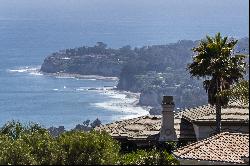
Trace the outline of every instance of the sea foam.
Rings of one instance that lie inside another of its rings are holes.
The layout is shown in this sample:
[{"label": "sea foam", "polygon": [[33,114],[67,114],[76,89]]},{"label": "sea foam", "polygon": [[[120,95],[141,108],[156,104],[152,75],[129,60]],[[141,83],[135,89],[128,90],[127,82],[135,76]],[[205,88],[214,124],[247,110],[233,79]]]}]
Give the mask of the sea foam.
[{"label": "sea foam", "polygon": [[40,67],[41,66],[35,66],[37,67],[31,66],[26,66],[22,67],[19,67],[15,69],[7,69],[7,72],[12,73],[27,73],[33,75],[40,76],[38,75],[43,75],[40,71],[39,73]]},{"label": "sea foam", "polygon": [[112,99],[106,102],[95,103],[91,104],[94,105],[96,107],[102,108],[113,111],[118,112],[120,112],[124,114],[125,115],[120,118],[122,119],[128,119],[146,115],[149,115],[148,108],[144,108],[140,106],[137,105],[139,99],[138,98],[138,94],[127,92],[118,91],[114,90],[105,90],[101,92],[99,93],[101,93],[108,96],[112,98]]}]

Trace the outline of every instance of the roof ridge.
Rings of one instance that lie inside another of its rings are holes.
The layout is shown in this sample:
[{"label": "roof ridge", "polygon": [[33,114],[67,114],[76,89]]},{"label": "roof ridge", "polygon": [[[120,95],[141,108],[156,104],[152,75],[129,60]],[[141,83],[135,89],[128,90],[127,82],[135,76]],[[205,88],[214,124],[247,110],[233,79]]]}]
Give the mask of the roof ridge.
[{"label": "roof ridge", "polygon": [[233,132],[222,132],[225,133],[227,135],[236,135],[249,136],[249,133],[241,133],[237,132],[239,133]]},{"label": "roof ridge", "polygon": [[[182,112],[181,116],[185,119],[189,121],[193,121],[193,119],[189,117],[188,113],[195,114],[197,111],[200,115],[201,113],[201,117],[197,117],[197,120],[204,116],[211,114],[214,110],[214,108],[209,104],[205,105],[203,105],[194,107],[192,108],[186,109],[186,111],[182,111]],[[208,108],[204,110],[201,109],[204,108]]]}]

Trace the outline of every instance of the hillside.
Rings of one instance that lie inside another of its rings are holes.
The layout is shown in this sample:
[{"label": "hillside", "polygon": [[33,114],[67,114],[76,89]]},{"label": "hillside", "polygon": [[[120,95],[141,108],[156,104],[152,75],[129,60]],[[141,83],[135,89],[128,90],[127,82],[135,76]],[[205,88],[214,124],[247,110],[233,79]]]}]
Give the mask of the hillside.
[{"label": "hillside", "polygon": [[[99,42],[94,47],[88,47],[84,46],[78,48],[62,50],[47,57],[41,67],[41,72],[52,73],[66,73],[88,75],[112,76],[119,77],[119,82],[117,86],[117,90],[123,90],[141,93],[139,104],[156,108],[160,107],[162,95],[173,95],[176,103],[176,108],[191,107],[207,103],[207,96],[202,86],[202,80],[192,79],[186,69],[187,64],[191,62],[193,54],[191,49],[197,45],[199,41],[182,40],[175,43],[160,45],[146,46],[139,48],[131,48],[131,46],[126,46],[116,49],[108,48],[106,44]],[[235,53],[241,53],[248,54],[249,50],[249,45],[248,38],[243,38],[239,40]]]}]

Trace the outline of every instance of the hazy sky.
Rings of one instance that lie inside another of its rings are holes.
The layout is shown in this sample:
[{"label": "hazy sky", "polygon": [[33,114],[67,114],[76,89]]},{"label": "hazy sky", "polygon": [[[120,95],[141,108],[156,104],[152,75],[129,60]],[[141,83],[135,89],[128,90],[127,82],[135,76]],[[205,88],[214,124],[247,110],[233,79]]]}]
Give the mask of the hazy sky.
[{"label": "hazy sky", "polygon": [[[208,34],[212,35],[219,31],[224,35],[236,37],[242,37],[249,36],[249,0],[0,0],[0,27],[7,29],[2,36],[10,37],[16,40],[24,34],[30,36],[28,41],[33,41],[35,38],[49,44],[48,37],[56,40],[53,43],[65,40],[71,40],[71,44],[77,45],[82,42],[89,44],[98,41],[102,41],[116,45],[132,44],[136,45],[151,44],[176,41],[182,39],[188,39],[197,40]],[[24,20],[33,20],[32,24]],[[47,34],[47,38],[40,39]],[[18,31],[22,32],[19,35]]]},{"label": "hazy sky", "polygon": [[[201,17],[208,14],[212,15],[214,17],[218,16],[221,14],[229,14],[229,18],[232,15],[238,15],[239,18],[248,15],[249,11],[249,0],[0,0],[0,19],[6,18],[13,19],[17,18],[28,19],[45,19],[47,18],[54,19],[52,18],[61,19],[60,15],[64,13],[62,19],[68,19],[72,17],[86,18],[103,19],[101,18],[111,17],[115,19],[124,18],[136,17],[144,19],[149,19],[156,18],[163,15],[163,16],[174,17],[171,13],[175,13],[179,11],[185,16],[185,12],[190,16],[197,17]],[[219,11],[216,9],[221,9],[223,6],[224,10]],[[65,18],[65,13],[67,13],[69,17]],[[176,12],[171,12],[174,10]]]}]

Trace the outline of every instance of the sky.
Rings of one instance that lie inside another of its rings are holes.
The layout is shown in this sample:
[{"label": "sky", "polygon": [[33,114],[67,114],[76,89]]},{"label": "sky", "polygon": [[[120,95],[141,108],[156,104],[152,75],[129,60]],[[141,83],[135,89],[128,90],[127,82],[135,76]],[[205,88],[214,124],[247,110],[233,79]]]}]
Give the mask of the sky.
[{"label": "sky", "polygon": [[[71,17],[90,18],[97,18],[101,19],[104,18],[111,17],[115,19],[124,18],[131,18],[131,16],[142,19],[153,18],[164,16],[168,15],[165,13],[177,13],[178,11],[184,15],[187,14],[191,16],[198,17],[202,16],[208,13],[215,17],[220,14],[227,13],[227,9],[228,10],[232,11],[232,14],[242,16],[249,15],[249,0],[0,0],[0,18],[6,18],[15,19],[22,17],[22,18],[33,19],[39,18],[43,19],[48,18],[53,19],[70,19]],[[224,8],[224,10],[219,11],[216,9],[222,9],[220,8]],[[67,17],[65,17],[65,13],[69,13]],[[63,14],[63,18],[59,16]],[[172,14],[171,17],[175,17]]]}]

